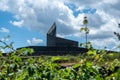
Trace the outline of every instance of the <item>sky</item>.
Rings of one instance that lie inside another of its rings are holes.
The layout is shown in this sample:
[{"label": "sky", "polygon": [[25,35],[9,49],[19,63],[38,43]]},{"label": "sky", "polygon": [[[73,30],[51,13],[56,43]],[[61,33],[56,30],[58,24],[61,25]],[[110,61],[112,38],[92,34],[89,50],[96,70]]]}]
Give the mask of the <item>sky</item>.
[{"label": "sky", "polygon": [[88,35],[88,39],[92,44],[94,48],[99,49],[104,49],[105,46],[109,50],[117,50],[115,47],[120,43],[117,39],[117,38],[114,34],[114,32],[120,32],[120,30],[118,27],[118,23],[120,23],[120,10],[119,3],[120,5],[120,0],[0,0],[0,40],[4,40],[4,36],[10,35],[11,37],[10,38],[6,40],[9,45],[10,42],[14,42],[13,46],[16,48],[27,46],[46,46],[46,34],[47,32],[54,22],[56,22],[57,28],[57,36],[68,39],[74,40],[79,42],[80,43],[85,43],[85,34],[84,32],[80,32],[80,27],[85,27],[83,24],[84,16],[87,16],[88,22],[88,28],[90,29],[90,33]]}]

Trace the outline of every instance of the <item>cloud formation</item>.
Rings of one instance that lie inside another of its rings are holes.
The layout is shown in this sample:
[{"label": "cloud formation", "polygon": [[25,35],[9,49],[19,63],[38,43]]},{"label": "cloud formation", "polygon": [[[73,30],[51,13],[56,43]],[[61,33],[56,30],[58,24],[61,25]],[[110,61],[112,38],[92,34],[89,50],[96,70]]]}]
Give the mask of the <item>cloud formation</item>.
[{"label": "cloud formation", "polygon": [[6,27],[1,27],[0,30],[0,32],[9,33],[10,32],[9,29],[5,28]]},{"label": "cloud formation", "polygon": [[[92,41],[96,41],[97,42],[92,44],[97,45],[97,44],[101,45],[99,41],[101,39],[103,39],[103,43],[106,43],[107,38],[108,39],[112,41],[109,41],[110,44],[113,40],[114,42],[117,40],[115,40],[113,32],[119,30],[117,26],[120,21],[120,17],[119,19],[120,14],[120,10],[119,6],[120,2],[119,0],[110,0],[112,1],[106,0],[102,0],[98,1],[92,0],[84,0],[80,1],[66,0],[27,0],[1,0],[0,5],[0,10],[9,12],[15,14],[14,18],[16,19],[15,21],[11,21],[9,22],[15,26],[22,27],[24,27],[23,26],[28,28],[28,29],[46,33],[53,22],[56,22],[58,27],[58,34],[66,36],[67,35],[71,35],[77,37],[81,37],[83,38],[84,33],[80,33],[80,31],[79,31],[81,27],[84,27],[82,21],[83,23],[83,18],[85,15],[88,16],[88,20],[89,22],[88,26],[90,29],[89,39]],[[103,44],[104,46],[108,45],[108,43],[107,44]],[[28,40],[28,42],[29,42],[31,43],[32,42]],[[78,36],[79,35],[81,36]]]},{"label": "cloud formation", "polygon": [[27,43],[30,45],[37,45],[44,42],[43,41],[42,39],[32,38],[32,40],[27,40]]},{"label": "cloud formation", "polygon": [[4,49],[0,49],[0,52],[5,53]]},{"label": "cloud formation", "polygon": [[22,26],[24,23],[24,21],[22,20],[20,21],[10,21],[11,24],[18,27],[22,27]]}]

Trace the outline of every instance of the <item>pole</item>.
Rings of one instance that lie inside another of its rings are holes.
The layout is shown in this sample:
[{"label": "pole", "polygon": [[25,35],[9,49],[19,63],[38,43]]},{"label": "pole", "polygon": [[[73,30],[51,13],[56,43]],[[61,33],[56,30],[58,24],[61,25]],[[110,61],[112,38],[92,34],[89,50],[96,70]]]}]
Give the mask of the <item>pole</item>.
[{"label": "pole", "polygon": [[87,38],[88,30],[87,26],[88,22],[87,17],[85,15],[83,22],[83,23],[85,26],[85,37],[86,41],[85,46],[87,49]]},{"label": "pole", "polygon": [[[87,31],[86,33],[86,49],[87,47]],[[86,30],[87,28],[87,23],[86,25]]]}]

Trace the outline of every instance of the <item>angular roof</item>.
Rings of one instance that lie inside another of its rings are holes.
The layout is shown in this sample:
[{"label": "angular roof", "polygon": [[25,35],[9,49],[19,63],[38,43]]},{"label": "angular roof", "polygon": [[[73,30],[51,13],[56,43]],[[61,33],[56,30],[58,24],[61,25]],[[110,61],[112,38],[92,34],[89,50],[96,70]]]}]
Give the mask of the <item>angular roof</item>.
[{"label": "angular roof", "polygon": [[47,33],[47,35],[50,35],[56,37],[56,23],[54,22],[52,26]]},{"label": "angular roof", "polygon": [[47,46],[58,47],[68,47],[66,46],[73,47],[78,47],[78,42],[76,41],[71,40],[63,38],[57,37],[56,34],[56,26],[57,28],[56,23],[53,23],[53,24],[49,30],[47,34]]}]

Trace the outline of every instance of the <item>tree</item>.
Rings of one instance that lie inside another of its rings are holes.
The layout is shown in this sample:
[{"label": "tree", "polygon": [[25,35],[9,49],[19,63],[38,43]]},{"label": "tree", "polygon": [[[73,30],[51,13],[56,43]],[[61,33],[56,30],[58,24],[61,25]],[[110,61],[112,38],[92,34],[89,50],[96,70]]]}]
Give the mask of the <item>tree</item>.
[{"label": "tree", "polygon": [[[120,42],[120,33],[116,32],[113,33],[117,36],[117,37]],[[120,48],[120,44],[116,47],[119,48]],[[120,27],[120,22],[118,25],[119,29]]]},{"label": "tree", "polygon": [[81,31],[85,31],[85,37],[86,41],[85,44],[85,48],[89,47],[88,46],[87,43],[88,45],[88,39],[87,35],[89,32],[89,30],[87,26],[88,22],[87,17],[85,16],[83,21],[83,25],[86,27],[83,27],[79,30]]},{"label": "tree", "polygon": [[[120,33],[114,32],[114,33],[118,38],[119,41],[120,39]],[[118,25],[119,29],[120,27],[120,22]]]}]

